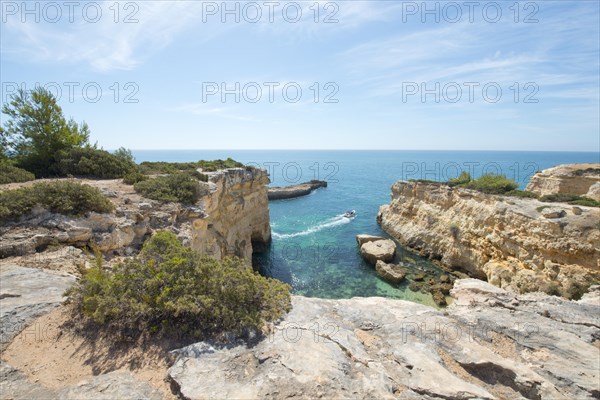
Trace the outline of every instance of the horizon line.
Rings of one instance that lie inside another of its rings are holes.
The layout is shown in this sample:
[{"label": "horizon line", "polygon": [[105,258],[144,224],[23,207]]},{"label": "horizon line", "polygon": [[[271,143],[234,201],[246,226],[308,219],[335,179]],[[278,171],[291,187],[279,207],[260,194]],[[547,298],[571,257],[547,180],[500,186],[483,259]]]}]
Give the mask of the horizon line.
[{"label": "horizon line", "polygon": [[[161,149],[157,148],[128,148],[129,150],[136,151],[186,151],[190,152],[195,151],[415,151],[450,152],[544,152],[567,153],[598,153],[600,156],[600,148],[598,151],[590,150],[509,150],[503,149],[499,150],[485,149],[411,149],[334,149],[324,148],[320,149],[310,148],[301,149],[285,148],[279,148],[275,149],[263,148],[242,149],[238,148],[218,148],[204,149],[200,148],[196,149],[172,148],[165,148]],[[119,148],[106,149],[111,152]]]}]

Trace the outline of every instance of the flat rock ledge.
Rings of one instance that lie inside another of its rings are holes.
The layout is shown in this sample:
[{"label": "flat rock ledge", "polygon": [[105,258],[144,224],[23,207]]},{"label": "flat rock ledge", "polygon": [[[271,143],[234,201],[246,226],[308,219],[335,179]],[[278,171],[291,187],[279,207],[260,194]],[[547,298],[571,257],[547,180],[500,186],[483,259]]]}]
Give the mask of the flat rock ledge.
[{"label": "flat rock ledge", "polygon": [[183,399],[261,398],[414,399],[590,399],[600,396],[600,298],[597,288],[578,302],[541,294],[515,295],[478,279],[457,280],[452,293],[455,302],[444,311],[406,301],[378,298],[357,298],[346,300],[331,300],[293,297],[293,311],[274,327],[271,335],[252,347],[240,346],[220,349],[202,342],[180,350],[180,356],[169,371],[169,378]]},{"label": "flat rock ledge", "polygon": [[268,190],[268,200],[274,200],[289,199],[304,196],[309,194],[313,191],[319,188],[323,187],[327,187],[327,182],[318,180],[311,180],[303,183],[286,187],[270,187]]}]

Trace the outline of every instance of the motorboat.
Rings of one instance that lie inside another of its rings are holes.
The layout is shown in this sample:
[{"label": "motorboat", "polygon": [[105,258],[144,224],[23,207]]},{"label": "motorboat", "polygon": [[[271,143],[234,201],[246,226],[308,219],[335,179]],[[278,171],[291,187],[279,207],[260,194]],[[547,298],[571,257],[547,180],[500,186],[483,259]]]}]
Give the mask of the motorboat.
[{"label": "motorboat", "polygon": [[347,218],[354,218],[356,215],[356,211],[354,210],[349,210],[345,212],[343,216]]}]

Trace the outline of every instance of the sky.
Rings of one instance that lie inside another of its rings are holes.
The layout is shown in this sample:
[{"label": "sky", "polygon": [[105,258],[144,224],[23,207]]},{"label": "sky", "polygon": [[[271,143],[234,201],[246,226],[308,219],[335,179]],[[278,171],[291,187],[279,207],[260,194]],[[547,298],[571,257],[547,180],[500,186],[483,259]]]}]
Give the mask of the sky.
[{"label": "sky", "polygon": [[90,124],[92,141],[109,150],[123,146],[132,149],[391,149],[600,151],[600,3],[596,0],[566,1],[312,1],[216,1],[62,1],[0,1],[0,76],[3,104],[19,86],[29,91],[39,84],[54,92],[66,115]]}]

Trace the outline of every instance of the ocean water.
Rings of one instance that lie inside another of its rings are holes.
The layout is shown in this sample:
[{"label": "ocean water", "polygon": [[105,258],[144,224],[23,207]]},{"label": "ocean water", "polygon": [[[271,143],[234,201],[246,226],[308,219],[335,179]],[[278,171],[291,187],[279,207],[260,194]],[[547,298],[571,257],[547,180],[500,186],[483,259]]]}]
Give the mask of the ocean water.
[{"label": "ocean water", "polygon": [[[270,202],[270,210],[273,241],[268,251],[255,257],[261,273],[289,283],[295,293],[307,296],[327,298],[348,298],[356,296],[380,296],[405,299],[433,305],[430,295],[411,291],[407,282],[399,285],[391,285],[377,277],[373,268],[361,259],[354,237],[360,233],[387,236],[376,223],[376,216],[380,205],[390,202],[390,186],[399,179],[424,179],[443,181],[455,177],[462,171],[468,171],[475,177],[487,172],[503,174],[518,181],[522,190],[536,171],[560,164],[600,162],[598,152],[505,152],[477,151],[308,151],[173,150],[157,151],[141,150],[133,152],[137,162],[148,161],[162,161],[179,162],[231,157],[243,163],[262,167],[270,171],[271,186],[285,186],[313,179],[327,180],[328,187],[317,190],[305,197]],[[407,261],[413,268],[428,269],[440,272],[432,263],[401,247],[396,260]],[[342,218],[342,214],[349,209],[356,209],[357,216],[353,219]]]}]

